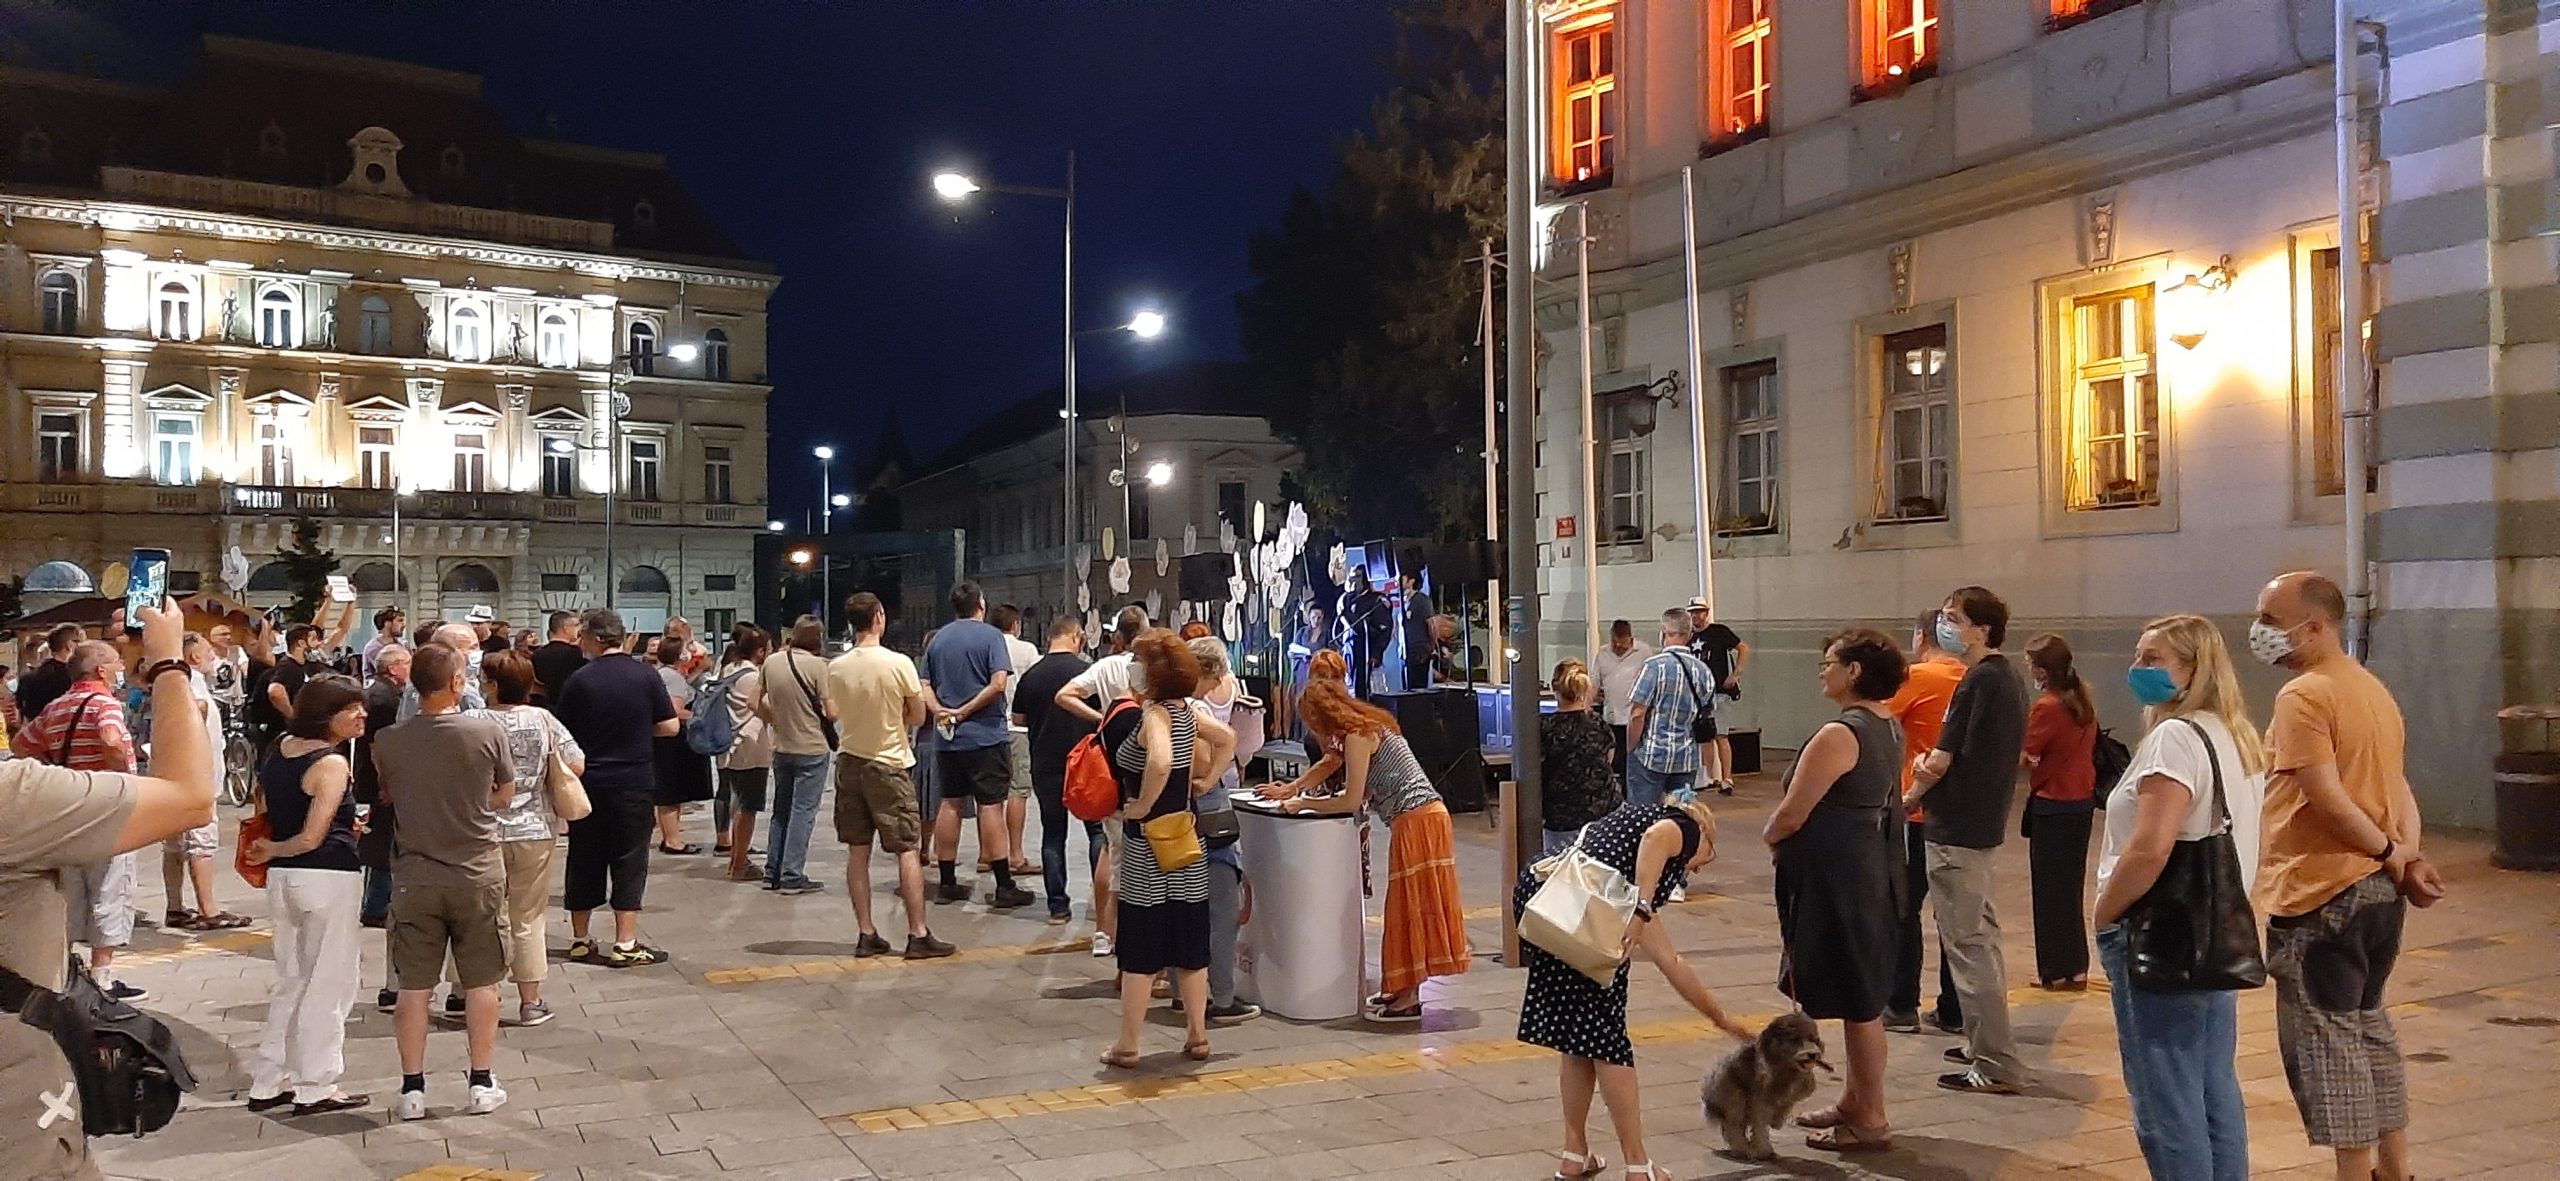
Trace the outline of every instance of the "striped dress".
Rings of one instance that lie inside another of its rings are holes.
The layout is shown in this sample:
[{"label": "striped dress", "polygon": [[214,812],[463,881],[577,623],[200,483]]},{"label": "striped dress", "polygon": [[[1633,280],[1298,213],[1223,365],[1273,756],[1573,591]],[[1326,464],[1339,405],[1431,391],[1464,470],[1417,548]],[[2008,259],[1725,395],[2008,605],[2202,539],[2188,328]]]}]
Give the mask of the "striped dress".
[{"label": "striped dress", "polygon": [[[1205,970],[1210,958],[1209,873],[1205,859],[1170,874],[1160,869],[1139,820],[1126,822],[1114,886],[1118,909],[1118,934],[1115,942],[1120,972],[1148,975],[1167,969]],[[1176,702],[1165,706],[1171,725],[1171,768],[1164,786],[1145,820],[1186,811],[1196,723],[1187,705]],[[1143,739],[1143,710],[1123,712],[1104,736],[1111,744],[1124,800],[1134,801],[1141,789],[1148,759]]]}]

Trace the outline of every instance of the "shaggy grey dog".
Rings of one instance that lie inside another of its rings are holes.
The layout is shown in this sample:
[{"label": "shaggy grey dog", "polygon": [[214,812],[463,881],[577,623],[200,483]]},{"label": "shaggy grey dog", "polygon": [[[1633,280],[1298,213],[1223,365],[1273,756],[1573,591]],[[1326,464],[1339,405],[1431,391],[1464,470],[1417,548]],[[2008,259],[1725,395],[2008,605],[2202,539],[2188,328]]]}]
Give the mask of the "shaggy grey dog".
[{"label": "shaggy grey dog", "polygon": [[1704,1078],[1702,1100],[1706,1116],[1721,1127],[1729,1155],[1750,1160],[1767,1160],[1776,1156],[1769,1137],[1816,1088],[1815,1069],[1832,1070],[1823,1057],[1825,1049],[1817,1023],[1800,1013],[1789,1013],[1769,1023],[1751,1044],[1729,1054]]}]

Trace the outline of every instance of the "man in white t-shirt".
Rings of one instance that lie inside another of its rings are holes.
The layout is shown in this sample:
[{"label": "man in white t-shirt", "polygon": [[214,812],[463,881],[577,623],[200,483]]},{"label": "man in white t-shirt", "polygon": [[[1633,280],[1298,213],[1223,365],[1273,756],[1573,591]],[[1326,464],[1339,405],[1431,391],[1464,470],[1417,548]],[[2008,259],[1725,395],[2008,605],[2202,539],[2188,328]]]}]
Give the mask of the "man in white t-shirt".
[{"label": "man in white t-shirt", "polygon": [[1611,625],[1609,643],[1594,654],[1590,669],[1601,689],[1602,718],[1616,738],[1615,764],[1623,772],[1635,688],[1644,663],[1653,653],[1653,647],[1635,638],[1630,622],[1621,618]]},{"label": "man in white t-shirt", "polygon": [[[1010,731],[1011,781],[1004,812],[1013,858],[1012,872],[1019,877],[1041,875],[1042,867],[1027,855],[1024,840],[1032,794],[1027,731],[1015,727]],[[1015,692],[1023,674],[1042,657],[1038,649],[1020,637],[1022,614],[1018,606],[1007,603],[989,609],[987,621],[1003,635],[1010,661],[1012,675],[1005,686],[1005,717],[1011,719]]]},{"label": "man in white t-shirt", "polygon": [[1143,673],[1130,650],[1138,636],[1149,627],[1149,617],[1142,607],[1131,605],[1118,612],[1109,639],[1111,651],[1061,689],[1054,699],[1059,708],[1096,727],[1103,721],[1103,711],[1113,702],[1134,694],[1141,686]]}]

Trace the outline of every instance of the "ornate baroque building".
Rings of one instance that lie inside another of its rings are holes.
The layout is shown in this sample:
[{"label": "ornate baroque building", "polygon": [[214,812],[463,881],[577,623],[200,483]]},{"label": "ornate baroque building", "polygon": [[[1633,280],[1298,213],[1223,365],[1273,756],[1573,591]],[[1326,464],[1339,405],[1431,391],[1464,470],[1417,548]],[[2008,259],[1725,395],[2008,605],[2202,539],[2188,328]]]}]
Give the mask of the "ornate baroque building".
[{"label": "ornate baroque building", "polygon": [[[2349,530],[2367,525],[2372,662],[2408,713],[2412,783],[2434,822],[2487,823],[2498,708],[2560,693],[2560,285],[2554,144],[2560,142],[2560,5],[2548,0],[2356,0],[2361,98],[2352,121],[2362,265],[2341,264],[2332,0],[1546,0],[1534,6],[1546,111],[1541,121],[1539,555],[1547,643],[1575,651],[1596,622],[1649,619],[1696,592],[1710,558],[1720,615],[1754,645],[1757,682],[1739,707],[1777,745],[1795,745],[1829,713],[1808,680],[1824,635],[1850,621],[1904,634],[1954,586],[1984,583],[2012,605],[2011,649],[2050,629],[2069,638],[2112,726],[2135,724],[2120,672],[2145,620],[2178,611],[2209,614],[2236,644],[2270,575],[2314,567],[2348,582]],[[2245,691],[2262,721],[2282,675],[2243,657]],[[2372,393],[2340,375],[2340,338],[2368,340]],[[2371,397],[2366,464],[2353,471],[2345,413]],[[1683,169],[1694,175],[1695,290],[1683,260]],[[2366,522],[2349,520],[2347,490],[2369,488]],[[1589,336],[1574,291],[1587,250]],[[2354,284],[2369,320],[2346,323],[2344,292]],[[1688,356],[1693,307],[1702,363]]]},{"label": "ornate baroque building", "polygon": [[297,516],[315,519],[369,606],[392,601],[450,615],[483,603],[516,620],[614,599],[638,627],[675,612],[715,627],[752,606],[752,538],[765,520],[766,305],[779,278],[743,258],[653,156],[518,138],[464,74],[262,43],[209,37],[193,77],[160,91],[25,71],[0,72],[0,573],[36,573],[30,588],[77,589],[139,545],[169,548],[177,588],[219,588],[222,556],[236,546],[248,560],[252,603],[282,598],[276,555]]}]

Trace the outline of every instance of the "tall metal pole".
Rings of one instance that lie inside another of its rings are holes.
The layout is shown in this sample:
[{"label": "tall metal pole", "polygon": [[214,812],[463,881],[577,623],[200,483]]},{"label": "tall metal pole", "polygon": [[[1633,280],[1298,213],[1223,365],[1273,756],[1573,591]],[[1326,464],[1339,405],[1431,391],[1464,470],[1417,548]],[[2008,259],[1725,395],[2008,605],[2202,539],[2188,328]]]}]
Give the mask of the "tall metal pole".
[{"label": "tall metal pole", "polygon": [[2347,0],[2335,4],[2335,142],[2342,306],[2336,396],[2341,418],[2343,482],[2345,513],[2346,647],[2353,656],[2364,658],[2373,590],[2367,558],[2366,427],[2370,414],[2363,329],[2365,306],[2360,184],[2358,50],[2359,25]]},{"label": "tall metal pole", "polygon": [[394,572],[392,594],[394,603],[405,615],[407,608],[403,569],[401,524],[401,474],[395,466],[392,482],[393,499],[391,505],[392,531],[392,567]]},{"label": "tall metal pole", "polygon": [[831,590],[832,558],[830,543],[822,539],[831,537],[834,508],[831,490],[832,457],[821,459],[822,488],[820,505],[822,542],[820,547],[821,581],[821,605],[820,616],[829,638],[833,639],[832,620],[834,607]]},{"label": "tall metal pole", "polygon": [[1123,495],[1124,508],[1121,542],[1122,556],[1129,557],[1134,565],[1134,522],[1132,484],[1136,474],[1130,470],[1130,459],[1133,451],[1129,439],[1129,427],[1124,388],[1119,397],[1118,404],[1119,482]]},{"label": "tall metal pole", "polygon": [[618,358],[608,370],[608,387],[606,443],[607,465],[605,488],[605,541],[604,602],[608,609],[614,608],[618,577],[615,544],[617,509],[617,488],[621,472],[619,467],[618,426],[622,412],[619,388],[622,360]]},{"label": "tall metal pole", "polygon": [[[1484,421],[1485,534],[1488,539],[1502,536],[1499,503],[1500,456],[1499,417],[1497,410],[1497,361],[1499,333],[1496,293],[1494,239],[1482,239],[1480,335],[1483,359]],[[1488,575],[1487,598],[1490,646],[1489,669],[1492,679],[1499,680],[1507,674],[1507,662],[1498,622],[1501,615],[1503,579],[1498,571]],[[1474,667],[1470,657],[1468,668]]]},{"label": "tall metal pole", "polygon": [[1698,555],[1698,592],[1713,609],[1715,595],[1712,568],[1712,505],[1707,454],[1706,391],[1702,327],[1696,211],[1693,166],[1682,167],[1682,214],[1684,277],[1684,307],[1686,311],[1688,384],[1692,451],[1692,474]]},{"label": "tall metal pole", "polygon": [[[1532,133],[1535,109],[1531,87],[1530,0],[1504,0],[1506,63],[1506,319],[1508,441],[1506,559],[1510,596],[1506,611],[1509,643],[1517,654],[1509,669],[1515,816],[1536,817],[1542,814],[1542,772],[1538,731],[1540,687],[1534,671],[1541,666],[1536,533],[1534,282]],[[1542,845],[1541,825],[1516,823],[1512,834],[1519,865],[1534,863]]]},{"label": "tall metal pole", "polygon": [[1599,441],[1594,420],[1595,385],[1590,298],[1590,239],[1587,201],[1577,203],[1577,355],[1580,373],[1580,414],[1582,522],[1577,539],[1583,558],[1586,659],[1597,653],[1600,646],[1600,608],[1598,592],[1598,546],[1603,526],[1601,506],[1597,502],[1596,470],[1599,463]]},{"label": "tall metal pole", "polygon": [[1065,576],[1059,610],[1064,614],[1077,613],[1077,591],[1086,574],[1076,564],[1075,554],[1080,532],[1076,515],[1076,444],[1079,431],[1075,348],[1074,287],[1075,154],[1069,149],[1066,159],[1064,245],[1064,309],[1062,319],[1062,348],[1064,360],[1064,385],[1061,556]]}]

